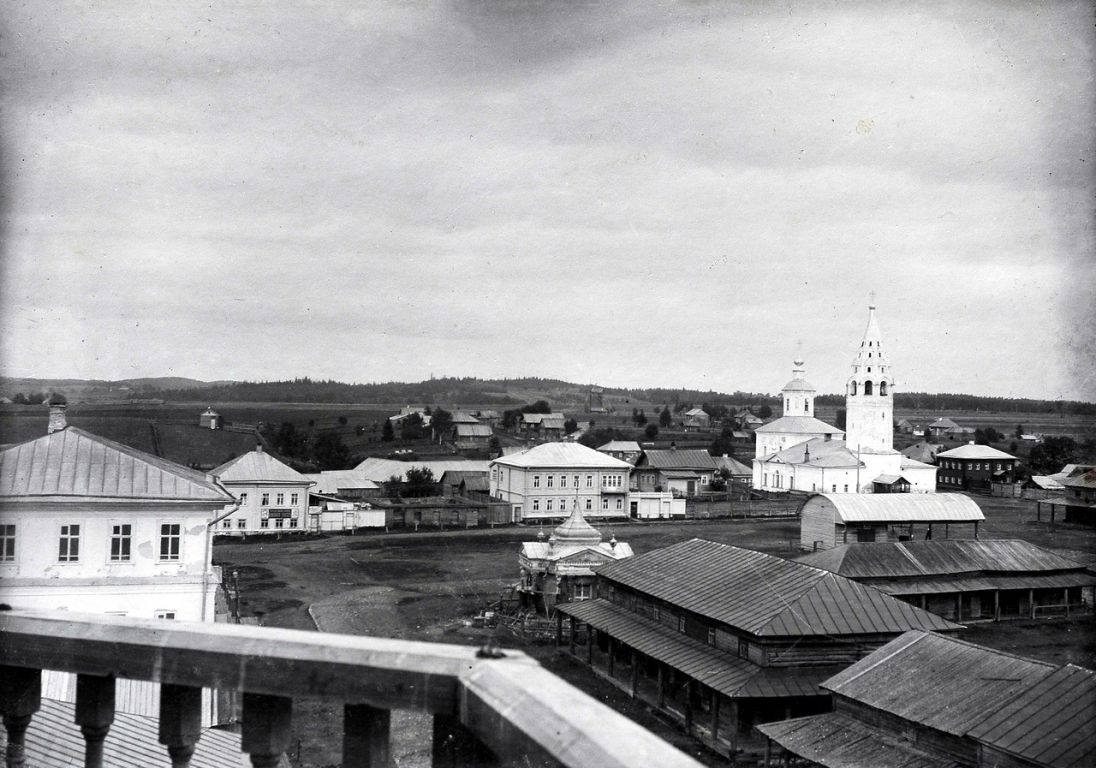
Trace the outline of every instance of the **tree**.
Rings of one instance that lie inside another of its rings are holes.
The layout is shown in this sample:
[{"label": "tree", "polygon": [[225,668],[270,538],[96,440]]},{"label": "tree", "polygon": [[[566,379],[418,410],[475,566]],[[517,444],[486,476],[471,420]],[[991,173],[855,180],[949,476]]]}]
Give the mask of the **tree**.
[{"label": "tree", "polygon": [[647,422],[647,418],[643,410],[639,410],[634,417],[634,420],[637,426],[644,426]]},{"label": "tree", "polygon": [[313,458],[321,471],[346,468],[349,458],[349,449],[338,434],[333,432],[324,432],[317,437],[313,449]]},{"label": "tree", "polygon": [[382,441],[386,442],[390,442],[394,440],[394,429],[390,419],[385,419],[382,430]]},{"label": "tree", "polygon": [[545,400],[538,400],[533,403],[522,407],[521,410],[524,413],[532,413],[549,414],[552,412],[550,403]]},{"label": "tree", "polygon": [[732,437],[722,434],[713,441],[708,449],[709,454],[715,456],[721,456],[725,455],[730,456],[734,456],[734,449]]},{"label": "tree", "polygon": [[772,415],[772,409],[768,404],[764,404],[759,407],[758,416],[762,419],[769,419]]},{"label": "tree", "polygon": [[15,404],[27,404],[27,400],[26,396],[21,391],[13,396],[12,401]]},{"label": "tree", "polygon": [[578,430],[578,426],[577,421],[572,418],[567,418],[564,423],[564,433],[569,435]]},{"label": "tree", "polygon": [[672,415],[667,405],[664,407],[659,416],[659,424],[663,429],[672,425]]},{"label": "tree", "polygon": [[1017,424],[1014,434],[1017,440],[1022,439],[1024,433],[1023,424]]},{"label": "tree", "polygon": [[439,407],[435,409],[432,415],[431,426],[434,435],[439,441],[452,429],[453,423],[452,414],[448,411]]},{"label": "tree", "polygon": [[420,414],[415,413],[401,420],[401,426],[400,437],[404,440],[413,440],[420,439],[424,436],[423,427],[423,421]]},{"label": "tree", "polygon": [[1076,463],[1079,458],[1078,445],[1073,438],[1066,436],[1059,436],[1055,437],[1048,437],[1032,448],[1029,457],[1029,466],[1034,474],[1051,474],[1059,471],[1065,464]]},{"label": "tree", "polygon": [[502,453],[502,449],[501,444],[497,436],[491,436],[489,443],[489,449],[493,455],[497,455]]},{"label": "tree", "polygon": [[435,493],[435,479],[430,468],[426,467],[410,467],[405,474],[406,479],[403,496],[412,498],[430,496]]},{"label": "tree", "polygon": [[338,418],[338,423],[342,426],[346,426],[348,422],[348,418],[344,415],[340,415]]},{"label": "tree", "polygon": [[391,475],[383,484],[384,493],[386,497],[396,499],[400,497],[402,485],[403,483],[400,475]]},{"label": "tree", "polygon": [[840,429],[844,430],[847,426],[847,413],[846,409],[837,409],[835,416],[835,426]]},{"label": "tree", "polygon": [[650,440],[654,440],[657,436],[659,432],[659,426],[653,423],[651,423],[646,426],[644,433],[646,437]]}]

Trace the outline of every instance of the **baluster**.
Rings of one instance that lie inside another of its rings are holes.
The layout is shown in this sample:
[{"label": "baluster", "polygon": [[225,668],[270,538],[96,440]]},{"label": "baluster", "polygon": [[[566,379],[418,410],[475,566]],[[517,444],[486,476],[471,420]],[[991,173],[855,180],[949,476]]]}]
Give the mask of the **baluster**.
[{"label": "baluster", "polygon": [[187,768],[201,734],[202,688],[167,684],[161,684],[160,693],[159,726],[159,743],[166,746],[173,768]]},{"label": "baluster", "polygon": [[344,706],[344,728],[342,768],[388,768],[390,761],[390,711],[364,704]]},{"label": "baluster", "polygon": [[104,741],[114,718],[115,698],[115,681],[113,677],[107,677],[79,674],[77,678],[76,693],[75,723],[80,726],[85,742],[85,768],[102,768]]},{"label": "baluster", "polygon": [[5,759],[7,768],[25,768],[25,734],[33,715],[40,708],[41,694],[41,670],[3,665],[0,668],[0,709],[7,736],[7,745]]},{"label": "baluster", "polygon": [[281,756],[289,746],[292,705],[292,699],[283,697],[244,693],[243,698],[242,750],[250,755],[252,765],[256,768],[275,768],[279,763]]},{"label": "baluster", "polygon": [[464,768],[468,766],[480,767],[497,765],[497,761],[492,753],[468,730],[462,725],[457,717],[443,714],[435,714],[433,718],[432,764],[433,768]]}]

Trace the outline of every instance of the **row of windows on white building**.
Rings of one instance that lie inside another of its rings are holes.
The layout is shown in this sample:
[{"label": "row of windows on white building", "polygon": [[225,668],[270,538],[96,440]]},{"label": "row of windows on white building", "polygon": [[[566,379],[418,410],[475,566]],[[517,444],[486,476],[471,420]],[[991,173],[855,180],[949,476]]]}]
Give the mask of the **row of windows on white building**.
[{"label": "row of windows on white building", "polygon": [[[80,524],[64,524],[60,526],[57,563],[80,563],[82,534]],[[132,524],[118,524],[112,526],[108,558],[109,562],[122,563],[132,561]],[[159,562],[171,562],[180,560],[181,541],[181,523],[162,523],[160,527]],[[15,562],[17,533],[15,524],[1,524],[0,529],[0,562]]]},{"label": "row of windows on white building", "polygon": [[[275,493],[275,505],[280,506],[285,504],[285,493]],[[270,493],[263,492],[261,496],[261,506],[270,506]],[[300,498],[298,493],[290,493],[290,506],[297,506]],[[239,502],[241,506],[246,506],[248,501],[248,493],[240,493],[239,498]]]},{"label": "row of windows on white building", "polygon": [[[773,485],[777,488],[784,488],[784,476],[779,473],[773,474]],[[769,483],[769,477],[768,473],[763,473],[763,484],[767,486]],[[794,477],[789,477],[789,489],[794,491]],[[831,493],[837,493],[838,485],[832,483],[831,488]],[[818,488],[816,483],[811,483],[811,492],[817,492]],[[849,489],[848,484],[843,484],[843,492],[848,493]]]},{"label": "row of windows on white building", "polygon": [[[558,501],[558,511],[563,512],[567,512],[567,498],[554,499],[550,498],[543,499],[535,498],[532,501],[532,511],[537,512],[542,510],[542,502],[543,504],[543,511],[551,512],[556,510],[555,502]],[[593,511],[593,498],[585,498],[583,506],[584,511],[590,512]],[[602,498],[601,511],[610,511],[610,498]],[[615,511],[623,511],[623,498],[615,498]],[[573,498],[571,508],[573,510],[579,508],[579,498]]]}]

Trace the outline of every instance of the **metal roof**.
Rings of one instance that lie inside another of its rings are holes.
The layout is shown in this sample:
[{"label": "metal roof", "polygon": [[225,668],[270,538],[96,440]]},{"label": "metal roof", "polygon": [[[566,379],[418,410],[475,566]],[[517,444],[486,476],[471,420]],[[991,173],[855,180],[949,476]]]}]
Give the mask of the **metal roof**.
[{"label": "metal roof", "polygon": [[758,636],[791,636],[846,635],[901,633],[909,629],[958,629],[957,625],[870,588],[830,572],[755,551],[695,538],[597,569],[601,577]]},{"label": "metal roof", "polygon": [[874,580],[868,582],[871,586],[892,595],[939,594],[992,590],[1002,590],[1083,587],[1096,585],[1096,574],[1083,570],[1042,574],[1002,574],[987,576],[932,576]]},{"label": "metal roof", "polygon": [[1015,456],[991,447],[987,445],[967,444],[937,454],[937,459],[943,458],[958,459],[973,459],[992,460],[1003,459],[1016,460]]},{"label": "metal roof", "polygon": [[822,695],[818,685],[836,668],[765,668],[692,638],[658,622],[622,608],[604,599],[559,604],[556,609],[587,623],[644,654],[664,663],[723,694],[735,698],[814,696]]},{"label": "metal roof", "polygon": [[710,454],[704,449],[652,449],[644,452],[644,456],[641,460],[641,466],[645,466],[659,469],[678,469],[711,470],[716,468],[715,462]]},{"label": "metal roof", "polygon": [[375,490],[380,487],[377,483],[369,479],[362,473],[356,470],[331,470],[318,473],[305,474],[304,477],[312,481],[314,485],[310,490],[315,493],[326,494],[336,493],[340,490]]},{"label": "metal roof", "polygon": [[1088,467],[1085,471],[1075,472],[1060,481],[1063,486],[1082,488],[1096,488],[1096,468]]},{"label": "metal roof", "polygon": [[835,508],[837,523],[957,522],[983,521],[985,517],[977,503],[967,496],[961,494],[941,493],[919,494],[815,494],[804,503],[802,514],[807,515],[814,507],[830,504]]},{"label": "metal roof", "polygon": [[908,742],[900,740],[887,731],[865,724],[839,712],[811,716],[756,725],[757,730],[794,754],[828,768],[864,768],[868,766],[885,766],[889,768],[960,768],[964,765],[956,761],[920,751]]},{"label": "metal roof", "polygon": [[47,497],[70,497],[133,500],[231,502],[231,496],[201,473],[73,427],[68,427],[44,436],[0,451],[0,499]]},{"label": "metal roof", "polygon": [[461,423],[456,425],[456,433],[459,438],[466,437],[489,437],[493,435],[493,431],[491,425],[477,423],[473,424],[467,424]]},{"label": "metal roof", "polygon": [[823,683],[823,688],[909,721],[960,737],[1020,692],[1046,677],[1054,670],[1054,665],[1017,656],[930,632],[912,631],[892,641]]},{"label": "metal roof", "polygon": [[[76,704],[43,698],[39,709],[32,718],[25,737],[25,752],[27,764],[41,768],[67,768],[84,764],[85,741],[78,726],[74,724]],[[170,763],[166,748],[159,743],[157,718],[116,712],[103,746],[103,764],[120,768],[143,768]],[[227,766],[250,766],[249,756],[241,750],[241,735],[230,731],[212,728],[203,728],[189,764],[193,768],[223,768]],[[6,746],[6,729],[0,729],[0,746]]]},{"label": "metal roof", "polygon": [[568,442],[548,442],[533,447],[520,453],[509,455],[495,459],[491,464],[525,468],[551,468],[568,469],[572,468],[623,469],[633,469],[630,464],[580,444]]},{"label": "metal roof", "polygon": [[463,424],[478,424],[480,420],[465,411],[456,411],[451,416],[451,423],[456,425]]},{"label": "metal roof", "polygon": [[245,483],[252,482],[270,482],[300,484],[307,484],[311,481],[303,475],[259,448],[231,460],[212,470],[210,474],[221,482]]},{"label": "metal roof", "polygon": [[1032,475],[1030,479],[1031,484],[1041,489],[1048,490],[1061,490],[1065,487],[1055,477],[1047,475]]},{"label": "metal roof", "polygon": [[927,426],[931,429],[953,429],[958,427],[959,425],[952,420],[946,417],[942,417],[937,419]]},{"label": "metal roof", "polygon": [[485,460],[423,460],[406,462],[391,459],[377,458],[368,458],[354,468],[374,482],[381,483],[388,481],[392,476],[399,476],[402,482],[407,471],[413,468],[429,468],[436,480],[440,478],[446,471],[452,470],[475,471],[485,473],[489,471],[489,462]]},{"label": "metal roof", "polygon": [[758,428],[754,432],[767,433],[825,434],[844,435],[844,430],[823,422],[816,418],[807,416],[784,416]]},{"label": "metal roof", "polygon": [[813,438],[765,456],[760,461],[823,467],[855,467],[862,464],[855,454],[849,450],[845,442],[840,440],[828,440],[824,438]]},{"label": "metal roof", "polygon": [[725,455],[721,456],[713,457],[715,463],[718,469],[726,469],[733,475],[740,475],[747,476],[752,475],[752,469],[740,461],[731,456]]},{"label": "metal roof", "polygon": [[970,730],[968,736],[993,747],[1041,765],[1065,768],[1079,768],[1096,765],[1096,673],[1070,663],[1048,675],[993,712],[984,720]]},{"label": "metal roof", "polygon": [[597,447],[597,450],[602,451],[635,452],[640,452],[640,447],[637,441],[618,440],[614,440]]},{"label": "metal roof", "polygon": [[1084,570],[1084,564],[1068,559],[1023,540],[947,540],[941,541],[879,542],[845,544],[797,558],[799,562],[828,570],[850,578],[877,578],[958,574],[965,573],[1012,573]]}]

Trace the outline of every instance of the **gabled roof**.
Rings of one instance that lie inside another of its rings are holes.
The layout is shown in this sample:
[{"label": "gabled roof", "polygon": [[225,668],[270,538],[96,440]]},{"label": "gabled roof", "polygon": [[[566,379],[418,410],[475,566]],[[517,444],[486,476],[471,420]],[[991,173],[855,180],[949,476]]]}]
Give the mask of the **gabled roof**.
[{"label": "gabled roof", "polygon": [[898,633],[912,628],[944,630],[958,629],[957,625],[843,577],[771,555],[696,538],[599,568],[597,575],[755,635],[780,637]]},{"label": "gabled roof", "polygon": [[597,450],[604,452],[614,451],[621,452],[640,452],[640,447],[637,441],[617,440],[612,440],[598,447]]},{"label": "gabled roof", "polygon": [[477,423],[471,424],[460,423],[455,427],[458,438],[471,437],[489,437],[493,435],[493,431],[490,425]]},{"label": "gabled roof", "polygon": [[698,417],[702,416],[705,417],[709,417],[709,414],[702,408],[694,408],[685,412],[684,416]]},{"label": "gabled roof", "polygon": [[480,424],[479,419],[464,411],[457,411],[451,415],[451,423],[456,424]]},{"label": "gabled roof", "polygon": [[379,458],[367,458],[354,468],[368,479],[378,483],[385,483],[393,476],[397,476],[403,481],[408,470],[414,468],[429,468],[435,479],[439,479],[446,472],[452,470],[487,473],[489,461],[483,460],[425,460],[406,462],[391,459]]},{"label": "gabled roof", "polygon": [[844,544],[797,558],[798,562],[828,570],[850,578],[884,578],[947,575],[969,573],[1027,573],[1084,570],[1084,564],[1068,559],[1023,540],[936,540],[930,541],[884,542]]},{"label": "gabled roof", "polygon": [[1096,764],[1096,672],[1071,664],[1067,664],[1043,678],[1004,705],[994,709],[987,718],[970,730],[969,736],[995,748],[1041,765],[1068,768],[1082,768]]},{"label": "gabled roof", "polygon": [[566,442],[548,442],[530,448],[522,452],[498,458],[490,463],[506,466],[526,468],[583,468],[632,469],[631,465],[623,461],[577,443]]},{"label": "gabled roof", "polygon": [[312,482],[303,475],[259,448],[231,460],[212,470],[210,474],[221,482],[241,483],[254,482],[269,482],[307,484]]},{"label": "gabled roof", "polygon": [[0,499],[5,500],[56,497],[132,500],[232,502],[231,495],[200,473],[72,426],[0,451]]},{"label": "gabled roof", "polygon": [[944,446],[940,444],[931,443],[927,441],[920,441],[901,450],[901,454],[906,457],[921,462],[933,461],[938,451],[942,450]]},{"label": "gabled roof", "polygon": [[1063,486],[1077,488],[1096,488],[1096,467],[1086,467],[1081,471],[1076,471],[1060,481]]},{"label": "gabled roof", "polygon": [[945,417],[942,417],[937,419],[928,425],[928,429],[951,429],[958,428],[959,425],[950,419]]},{"label": "gabled roof", "polygon": [[952,735],[961,736],[1018,694],[1051,674],[1055,665],[1021,657],[928,632],[914,631],[892,641],[823,683],[823,688],[896,716]]},{"label": "gabled roof", "polygon": [[704,449],[652,449],[644,452],[640,465],[659,469],[679,469],[712,470],[716,468],[715,462],[710,454]]},{"label": "gabled roof", "polygon": [[924,522],[966,522],[983,521],[985,517],[977,503],[964,494],[944,493],[904,494],[814,494],[806,501],[801,514],[806,514],[815,507],[830,504],[835,508],[837,522],[850,523],[882,522],[895,523]]},{"label": "gabled roof", "polygon": [[752,475],[752,468],[739,461],[732,456],[725,455],[721,456],[713,457],[715,463],[718,469],[726,469],[733,475]]},{"label": "gabled roof", "polygon": [[355,470],[330,470],[317,473],[310,473],[303,475],[306,479],[311,480],[314,484],[310,490],[315,493],[326,494],[333,494],[341,490],[375,490],[380,487],[377,483],[369,479],[362,473]]},{"label": "gabled roof", "polygon": [[782,416],[782,417],[757,428],[754,432],[765,433],[819,434],[844,435],[844,430],[828,424],[816,418],[807,416]]},{"label": "gabled roof", "polygon": [[1047,475],[1046,476],[1034,475],[1030,479],[1031,484],[1041,489],[1048,490],[1060,490],[1065,487],[1055,477]]},{"label": "gabled roof", "polygon": [[1002,459],[1017,460],[1014,456],[986,445],[968,444],[937,454],[937,458],[968,459],[988,459],[993,460]]}]

